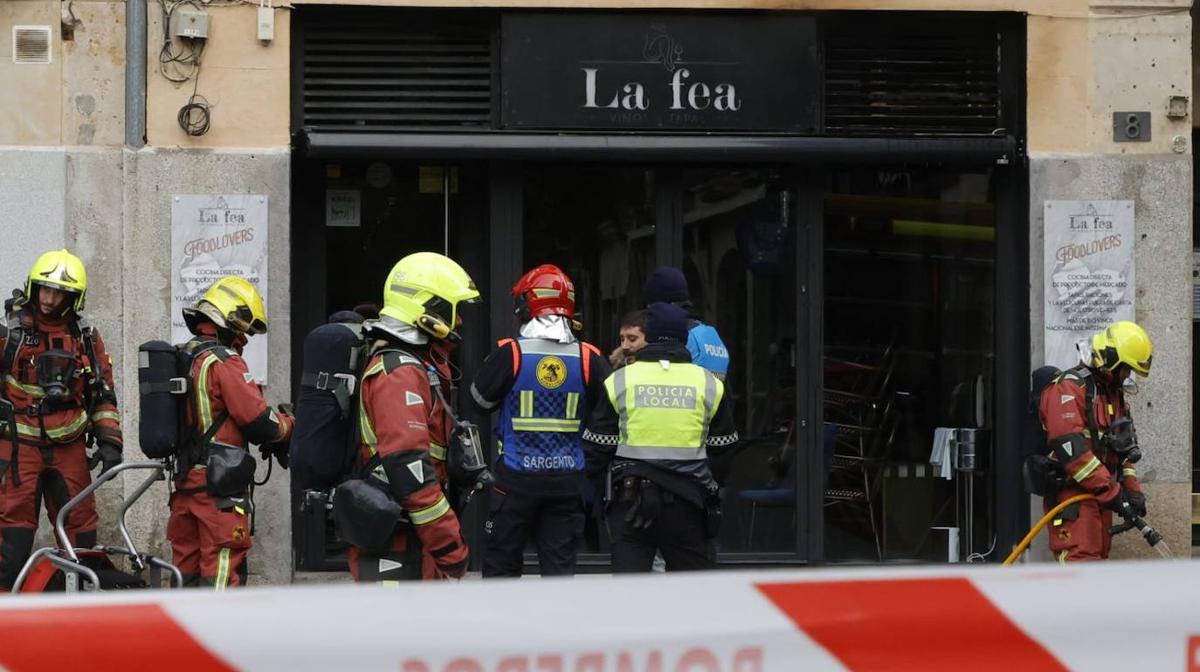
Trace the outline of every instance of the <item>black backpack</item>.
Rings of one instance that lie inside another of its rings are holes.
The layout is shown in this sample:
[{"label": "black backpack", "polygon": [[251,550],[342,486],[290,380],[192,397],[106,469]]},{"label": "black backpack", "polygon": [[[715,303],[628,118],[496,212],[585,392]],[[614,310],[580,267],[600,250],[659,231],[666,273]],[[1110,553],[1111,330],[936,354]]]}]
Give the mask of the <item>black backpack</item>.
[{"label": "black backpack", "polygon": [[[200,437],[188,426],[186,405],[192,402],[191,366],[198,356],[215,349],[220,357],[228,357],[228,351],[216,341],[194,340],[183,346],[176,346],[164,341],[149,341],[141,344],[138,351],[139,413],[139,445],[143,453],[152,460],[176,456],[184,449],[190,450],[207,443],[227,418],[227,412],[217,417],[204,436]],[[187,459],[197,459],[192,454]]]},{"label": "black backpack", "polygon": [[362,368],[366,363],[366,345],[362,324],[338,322],[318,326],[305,337],[303,348],[303,371],[296,406],[296,421],[290,446],[290,463],[294,488],[320,490],[333,488],[352,472],[357,444],[357,386]]}]

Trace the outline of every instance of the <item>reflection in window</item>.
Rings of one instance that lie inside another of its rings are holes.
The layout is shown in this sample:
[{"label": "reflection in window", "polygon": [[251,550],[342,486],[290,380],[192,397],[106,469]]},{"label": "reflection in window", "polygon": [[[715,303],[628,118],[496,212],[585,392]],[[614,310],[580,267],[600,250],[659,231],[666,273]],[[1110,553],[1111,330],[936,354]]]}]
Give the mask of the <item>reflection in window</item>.
[{"label": "reflection in window", "polygon": [[620,319],[625,312],[640,307],[641,283],[654,264],[653,173],[648,169],[556,165],[526,169],[525,178],[524,269],[544,263],[557,264],[571,277],[576,286],[577,318],[584,324],[584,338],[603,349],[615,347]]},{"label": "reflection in window", "polygon": [[[824,361],[827,480],[825,498],[827,560],[946,559],[949,534],[934,528],[962,528],[962,500],[954,496],[963,476],[951,472],[945,481],[929,463],[935,427],[990,427],[995,335],[995,222],[991,174],[865,169],[835,173],[825,201]],[[977,525],[976,549],[987,548],[991,533],[987,525]],[[986,497],[980,497],[977,511],[984,513]]]},{"label": "reflection in window", "polygon": [[689,171],[684,176],[682,212],[684,261],[695,317],[716,326],[730,353],[731,363],[726,379],[726,396],[733,404],[737,426],[743,438],[724,491],[724,521],[717,542],[718,552],[796,552],[797,500],[793,426],[795,402],[795,268],[793,212],[795,192],[786,188],[780,172],[770,168],[724,167]]}]

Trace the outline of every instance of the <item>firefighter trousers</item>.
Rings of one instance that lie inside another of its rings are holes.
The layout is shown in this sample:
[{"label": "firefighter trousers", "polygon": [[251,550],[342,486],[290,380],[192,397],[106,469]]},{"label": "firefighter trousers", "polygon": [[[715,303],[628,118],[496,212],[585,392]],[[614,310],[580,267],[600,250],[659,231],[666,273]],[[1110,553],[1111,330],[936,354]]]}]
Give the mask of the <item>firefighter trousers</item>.
[{"label": "firefighter trousers", "polygon": [[523,572],[523,555],[527,542],[532,539],[537,550],[541,576],[574,575],[577,552],[583,533],[584,517],[581,498],[577,495],[559,496],[543,496],[515,490],[504,491],[493,487],[489,501],[490,514],[486,527],[486,549],[482,571],[483,577],[520,577]]},{"label": "firefighter trousers", "polygon": [[[19,478],[14,479],[9,459],[0,459],[0,587],[7,590],[11,587],[32,551],[41,503],[45,501],[48,519],[52,524],[63,505],[91,483],[91,473],[87,463],[86,444],[82,437],[70,443],[43,447],[20,444],[17,462]],[[66,530],[71,543],[76,547],[95,546],[98,521],[94,497],[89,496],[67,514]],[[11,449],[0,449],[0,454],[11,459]]]},{"label": "firefighter trousers", "polygon": [[245,585],[247,574],[247,554],[252,545],[249,512],[245,503],[231,503],[227,500],[216,501],[204,490],[194,491],[177,491],[171,495],[167,535],[172,545],[173,561],[183,575],[185,587],[210,587],[217,590]]},{"label": "firefighter trousers", "polygon": [[[1107,560],[1111,547],[1112,537],[1109,530],[1113,523],[1113,511],[1101,508],[1095,499],[1089,499],[1072,505],[1061,512],[1047,527],[1050,535],[1049,546],[1056,560],[1061,563],[1083,561]],[[1047,511],[1058,503],[1053,500],[1045,506]],[[1058,502],[1078,492],[1059,496]]]}]

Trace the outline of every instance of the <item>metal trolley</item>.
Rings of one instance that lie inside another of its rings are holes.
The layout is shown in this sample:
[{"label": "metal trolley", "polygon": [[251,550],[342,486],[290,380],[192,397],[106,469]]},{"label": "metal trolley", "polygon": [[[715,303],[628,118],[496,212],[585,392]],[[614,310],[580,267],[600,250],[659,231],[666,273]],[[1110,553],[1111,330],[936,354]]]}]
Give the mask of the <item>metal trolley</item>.
[{"label": "metal trolley", "polygon": [[[126,515],[131,506],[157,481],[165,479],[167,464],[162,461],[141,461],[120,464],[96,478],[92,483],[61,507],[53,524],[58,547],[43,547],[32,554],[22,569],[13,586],[13,593],[72,592],[91,592],[103,590],[161,587],[164,571],[169,572],[171,588],[181,588],[183,583],[181,571],[168,561],[138,550],[130,536],[126,524]],[[125,471],[146,470],[151,472],[122,503],[117,529],[125,546],[97,546],[87,549],[73,547],[66,532],[66,522],[69,512],[102,485]],[[117,556],[128,557],[133,573],[120,571],[112,561]],[[149,569],[149,581],[143,580],[143,573]]]}]

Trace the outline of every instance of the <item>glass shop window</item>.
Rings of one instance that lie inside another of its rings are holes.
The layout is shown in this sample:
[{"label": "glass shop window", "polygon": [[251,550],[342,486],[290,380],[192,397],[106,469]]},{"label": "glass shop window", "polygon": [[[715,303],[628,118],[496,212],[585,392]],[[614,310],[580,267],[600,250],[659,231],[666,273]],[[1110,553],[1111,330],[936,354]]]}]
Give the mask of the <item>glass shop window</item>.
[{"label": "glass shop window", "polygon": [[991,428],[995,354],[996,234],[993,182],[990,172],[953,172],[899,168],[865,168],[835,172],[824,200],[824,391],[826,482],[824,496],[826,556],[829,561],[865,561],[946,560],[962,549],[986,550],[992,537],[985,456],[976,475],[959,473],[938,456],[937,428]]}]

